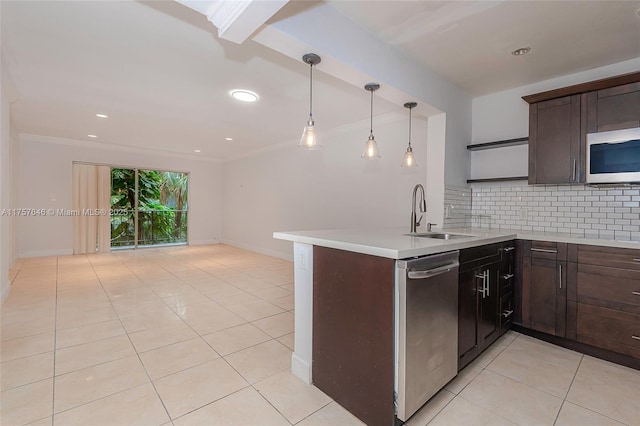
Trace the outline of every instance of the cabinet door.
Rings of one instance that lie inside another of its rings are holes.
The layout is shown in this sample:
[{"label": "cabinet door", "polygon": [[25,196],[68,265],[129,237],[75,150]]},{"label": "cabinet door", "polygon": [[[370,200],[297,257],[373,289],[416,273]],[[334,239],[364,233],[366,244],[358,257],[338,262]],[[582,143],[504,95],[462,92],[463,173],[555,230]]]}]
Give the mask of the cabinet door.
[{"label": "cabinet door", "polygon": [[499,305],[500,299],[499,289],[500,283],[500,263],[495,263],[487,266],[484,270],[486,278],[479,280],[479,286],[485,285],[483,291],[478,291],[480,308],[479,309],[478,331],[480,342],[481,350],[490,344],[498,338],[500,329]]},{"label": "cabinet door", "polygon": [[529,143],[529,184],[540,184],[579,183],[581,178],[581,172],[584,162],[584,151],[581,147],[581,128],[580,124],[581,100],[580,94],[546,101],[530,104]]},{"label": "cabinet door", "polygon": [[531,328],[549,334],[564,337],[566,333],[566,262],[537,258],[533,257],[529,271],[530,279],[530,308]]},{"label": "cabinet door", "polygon": [[636,82],[611,88],[586,93],[587,124],[587,133],[599,132],[622,129],[640,127],[640,82]]},{"label": "cabinet door", "polygon": [[458,319],[458,345],[459,369],[461,369],[468,361],[474,357],[473,352],[478,350],[479,343],[477,323],[478,313],[478,284],[479,278],[476,278],[483,272],[477,268],[459,272],[459,301],[458,308],[459,312]]}]

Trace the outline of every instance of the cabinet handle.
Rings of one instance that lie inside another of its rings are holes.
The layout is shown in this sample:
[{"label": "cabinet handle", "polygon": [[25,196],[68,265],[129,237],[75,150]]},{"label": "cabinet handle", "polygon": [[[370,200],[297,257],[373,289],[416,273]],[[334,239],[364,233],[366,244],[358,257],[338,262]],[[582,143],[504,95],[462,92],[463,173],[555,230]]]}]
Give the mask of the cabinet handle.
[{"label": "cabinet handle", "polygon": [[635,258],[631,260],[635,261],[633,262],[640,262],[640,258]]},{"label": "cabinet handle", "polygon": [[476,274],[476,278],[478,279],[482,279],[482,285],[480,289],[477,291],[480,292],[482,295],[483,300],[486,296],[486,275],[484,271],[483,270],[482,274]]},{"label": "cabinet handle", "polygon": [[632,335],[631,337],[633,338],[631,339],[640,340],[640,336],[638,336]]},{"label": "cabinet handle", "polygon": [[559,264],[559,288],[562,289],[562,264]]},{"label": "cabinet handle", "polygon": [[505,274],[507,275],[503,275],[503,279],[506,280],[508,280],[514,277],[514,274]]},{"label": "cabinet handle", "polygon": [[487,278],[486,283],[486,290],[487,298],[490,294],[490,281],[489,270],[488,268],[485,272]]},{"label": "cabinet handle", "polygon": [[515,250],[515,247],[511,246],[510,247],[506,247],[502,250],[505,252],[509,252]]},{"label": "cabinet handle", "polygon": [[[556,254],[557,252],[557,250],[549,249],[531,248],[530,250],[534,252],[552,253]],[[640,259],[637,260],[640,261]]]},{"label": "cabinet handle", "polygon": [[638,296],[640,296],[640,292],[636,291],[632,291],[632,294]]},{"label": "cabinet handle", "polygon": [[573,160],[572,181],[576,182],[577,168],[577,160],[575,157]]},{"label": "cabinet handle", "polygon": [[514,311],[512,310],[504,310],[506,311],[501,314],[506,318],[507,318],[512,315]]}]

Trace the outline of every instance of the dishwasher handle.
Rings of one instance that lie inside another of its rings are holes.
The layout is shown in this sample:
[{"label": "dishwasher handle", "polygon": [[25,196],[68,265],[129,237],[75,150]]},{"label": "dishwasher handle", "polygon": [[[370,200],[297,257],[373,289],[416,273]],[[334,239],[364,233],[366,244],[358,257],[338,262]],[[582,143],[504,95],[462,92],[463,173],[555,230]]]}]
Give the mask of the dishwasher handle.
[{"label": "dishwasher handle", "polygon": [[429,278],[446,273],[450,271],[455,268],[459,268],[459,263],[460,262],[456,261],[433,269],[423,270],[411,270],[407,272],[408,279],[424,279]]}]

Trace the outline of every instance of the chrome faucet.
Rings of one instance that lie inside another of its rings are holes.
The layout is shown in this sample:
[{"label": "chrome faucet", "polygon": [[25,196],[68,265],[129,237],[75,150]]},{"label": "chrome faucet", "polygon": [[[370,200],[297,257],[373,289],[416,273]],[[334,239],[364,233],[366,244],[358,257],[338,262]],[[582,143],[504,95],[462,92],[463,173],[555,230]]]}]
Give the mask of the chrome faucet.
[{"label": "chrome faucet", "polygon": [[411,223],[411,228],[410,232],[415,233],[418,226],[420,226],[420,223],[423,217],[422,214],[418,220],[416,220],[416,195],[419,188],[421,195],[419,211],[425,214],[426,210],[426,203],[424,189],[421,184],[417,184],[413,190],[412,202]]}]

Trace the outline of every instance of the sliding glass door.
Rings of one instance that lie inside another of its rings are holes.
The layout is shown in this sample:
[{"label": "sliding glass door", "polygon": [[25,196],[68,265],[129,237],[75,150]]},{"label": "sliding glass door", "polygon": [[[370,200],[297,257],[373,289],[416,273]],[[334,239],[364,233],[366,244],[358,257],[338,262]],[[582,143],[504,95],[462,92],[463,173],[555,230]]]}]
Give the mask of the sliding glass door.
[{"label": "sliding glass door", "polygon": [[112,181],[111,204],[112,211],[111,220],[111,248],[133,248],[141,246],[154,246],[172,244],[183,244],[187,242],[188,202],[188,174],[179,172],[171,172],[154,170],[136,169],[112,168],[111,175]]}]

